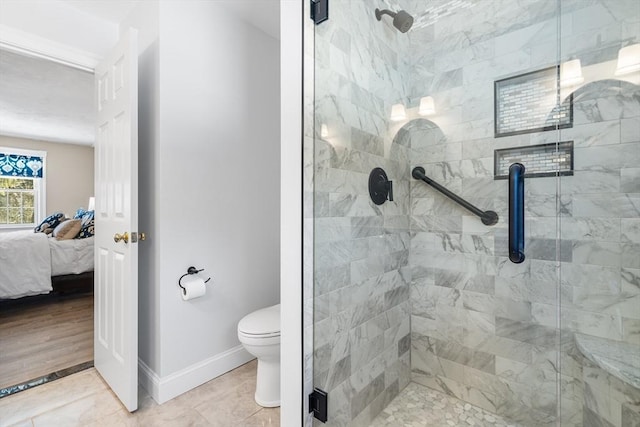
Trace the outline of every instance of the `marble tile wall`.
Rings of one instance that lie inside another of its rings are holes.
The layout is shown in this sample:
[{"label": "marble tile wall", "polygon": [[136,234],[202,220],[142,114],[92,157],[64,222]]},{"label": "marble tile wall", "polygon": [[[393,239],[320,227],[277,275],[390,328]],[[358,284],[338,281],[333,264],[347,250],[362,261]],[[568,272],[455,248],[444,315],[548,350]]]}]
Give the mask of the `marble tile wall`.
[{"label": "marble tile wall", "polygon": [[[447,393],[525,425],[576,425],[598,417],[613,425],[620,425],[622,407],[628,420],[638,412],[638,404],[623,393],[611,393],[618,403],[600,399],[599,414],[585,394],[584,360],[575,347],[574,332],[638,344],[640,305],[640,259],[638,165],[640,153],[640,93],[637,85],[612,79],[618,48],[640,41],[638,30],[639,11],[633,2],[604,0],[514,2],[508,1],[478,2],[431,23],[420,14],[425,2],[414,0],[406,9],[418,16],[417,25],[410,33],[408,107],[416,107],[421,96],[431,95],[435,99],[437,114],[426,120],[411,121],[398,135],[410,149],[411,166],[424,166],[427,175],[483,209],[494,209],[501,217],[495,227],[485,227],[480,221],[420,182],[410,182],[411,228],[409,263],[411,270],[411,356],[412,380]],[[575,95],[574,128],[494,139],[493,134],[493,81],[580,57],[587,78],[581,87],[567,89]],[[493,181],[493,149],[572,140],[575,145],[575,176],[560,178],[558,198],[555,178],[534,178],[526,180],[526,261],[518,266],[507,260],[507,181]]]},{"label": "marble tile wall", "polygon": [[[451,395],[523,425],[552,425],[556,417],[556,348],[559,336],[554,326],[532,323],[531,310],[532,299],[552,302],[556,299],[555,222],[551,223],[551,236],[527,236],[527,262],[516,266],[508,261],[506,250],[507,230],[507,182],[493,180],[493,149],[543,143],[537,133],[494,139],[493,81],[551,66],[555,56],[545,62],[533,57],[534,46],[541,42],[556,40],[556,1],[526,2],[491,1],[479,3],[411,33],[412,74],[408,98],[416,105],[421,96],[434,96],[437,114],[417,123],[408,135],[412,165],[424,167],[427,175],[482,209],[492,209],[500,215],[497,226],[486,227],[475,217],[421,182],[411,182],[411,236],[410,265],[412,269],[411,297],[412,311],[412,380]],[[535,187],[527,186],[527,221],[532,217],[555,218],[555,180],[541,177]],[[545,138],[552,142],[557,139],[557,132]],[[418,11],[421,2],[413,2]]]},{"label": "marble tile wall", "polygon": [[[305,151],[313,146],[313,200],[309,199],[306,207],[313,205],[313,268],[314,278],[313,311],[314,331],[313,362],[314,386],[329,392],[329,426],[366,425],[410,382],[409,229],[409,194],[408,165],[400,150],[393,149],[391,137],[395,131],[388,120],[391,105],[400,101],[406,90],[406,81],[401,77],[405,59],[397,52],[409,40],[390,26],[390,22],[378,22],[373,14],[376,7],[389,7],[389,3],[354,0],[332,0],[329,20],[315,27],[315,66],[313,70],[315,82],[315,141],[305,140]],[[393,182],[394,200],[377,206],[371,201],[368,190],[368,174],[376,167],[382,167]]]},{"label": "marble tile wall", "polygon": [[[601,425],[625,426],[634,424],[623,420],[640,419],[640,391],[627,385],[617,393],[612,385],[614,378],[605,383],[592,380],[599,376],[610,377],[607,372],[596,372],[575,348],[574,334],[578,333],[602,339],[604,346],[610,340],[632,344],[636,355],[640,354],[640,338],[637,327],[640,323],[640,235],[634,231],[640,223],[640,200],[637,181],[629,187],[625,186],[625,176],[635,168],[640,157],[640,87],[627,82],[603,79],[583,86],[575,91],[576,122],[573,130],[563,130],[562,135],[583,133],[576,141],[575,162],[575,176],[561,178],[561,192],[566,195],[572,207],[570,216],[562,217],[559,224],[561,237],[572,242],[572,260],[560,264],[561,287],[566,291],[566,298],[561,300],[561,331],[568,344],[562,349],[560,369],[567,373],[566,378],[576,384],[573,395],[566,395],[578,412],[582,408],[583,420],[577,414],[570,419],[594,426],[598,418]],[[550,308],[547,304],[532,304],[533,319],[544,324],[546,320],[543,313]],[[584,128],[595,129],[600,126],[609,127],[610,131],[599,137],[584,136]],[[627,140],[618,129],[630,123],[635,121],[635,136]],[[640,363],[633,363],[636,376],[640,377]],[[635,20],[640,18],[638,10]],[[562,415],[569,415],[564,409]]]}]

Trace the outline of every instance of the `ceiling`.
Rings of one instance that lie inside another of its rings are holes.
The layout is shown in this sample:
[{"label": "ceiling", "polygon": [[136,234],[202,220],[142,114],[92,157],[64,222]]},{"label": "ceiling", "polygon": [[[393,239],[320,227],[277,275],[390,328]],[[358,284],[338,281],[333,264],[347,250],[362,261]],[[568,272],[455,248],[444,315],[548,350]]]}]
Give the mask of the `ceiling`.
[{"label": "ceiling", "polygon": [[279,4],[280,0],[218,0],[219,4],[240,19],[261,30],[267,34],[277,39],[280,39],[280,8]]},{"label": "ceiling", "polygon": [[76,9],[93,16],[119,25],[140,0],[93,0],[89,1],[85,0],[61,0],[61,2]]},{"label": "ceiling", "polygon": [[93,101],[93,74],[43,59],[22,55],[0,49],[0,132],[6,135],[58,142],[93,145],[94,138]]},{"label": "ceiling", "polygon": [[[254,26],[273,37],[279,39],[280,24],[279,13],[279,4],[280,0],[211,0],[223,7],[228,11],[232,13],[238,18]],[[93,16],[118,24],[124,19],[140,0],[59,0],[60,2]]]},{"label": "ceiling", "polygon": [[[93,90],[93,74],[43,59],[24,55],[0,49],[0,134],[57,142],[90,145],[94,145]],[[46,0],[45,6],[67,15],[103,21],[113,24],[119,24],[141,0]],[[211,0],[223,7],[231,14],[279,40],[279,0]],[[10,12],[15,13],[16,9],[24,8],[23,14],[28,21],[30,7],[39,5],[43,0],[0,0],[0,6],[4,7],[5,13],[11,5]],[[44,30],[40,34],[34,33],[37,37],[48,37]],[[14,24],[18,30],[23,22],[17,20]],[[11,27],[11,22],[5,19],[2,25]],[[24,18],[18,13],[18,18]]]}]

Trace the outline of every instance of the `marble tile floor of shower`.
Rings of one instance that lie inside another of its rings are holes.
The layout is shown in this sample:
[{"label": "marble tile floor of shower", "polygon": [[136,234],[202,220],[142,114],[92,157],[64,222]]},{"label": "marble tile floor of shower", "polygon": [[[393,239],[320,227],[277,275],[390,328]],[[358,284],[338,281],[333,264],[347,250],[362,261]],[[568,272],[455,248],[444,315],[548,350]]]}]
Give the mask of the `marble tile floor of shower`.
[{"label": "marble tile floor of shower", "polygon": [[497,415],[448,395],[413,382],[411,382],[372,422],[371,427],[397,427],[432,426],[436,427],[443,426],[462,426],[467,427],[471,426],[520,427],[516,424],[509,422]]},{"label": "marble tile floor of shower", "polygon": [[256,404],[253,397],[255,390],[256,364],[254,360],[185,393],[161,405],[156,404],[143,389],[139,387],[138,410],[131,414],[125,409],[94,368],[89,369],[37,387],[5,397],[0,399],[0,427],[136,427],[233,427],[280,426],[280,408],[262,408]]}]

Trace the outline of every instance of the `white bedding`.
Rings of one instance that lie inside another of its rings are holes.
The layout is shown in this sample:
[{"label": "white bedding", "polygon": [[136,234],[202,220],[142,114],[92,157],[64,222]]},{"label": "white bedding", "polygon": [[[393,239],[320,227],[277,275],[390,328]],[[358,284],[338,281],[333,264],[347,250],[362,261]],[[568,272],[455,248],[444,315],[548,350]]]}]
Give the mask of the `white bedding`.
[{"label": "white bedding", "polygon": [[49,237],[43,233],[35,233],[30,230],[4,233],[0,233],[0,299],[15,299],[30,295],[44,294],[52,291],[51,276],[77,274],[94,270],[94,238],[59,240]]},{"label": "white bedding", "polygon": [[16,298],[50,292],[52,288],[51,283],[51,258],[48,237],[43,233],[35,233],[31,230],[6,233],[0,233],[0,299]]},{"label": "white bedding", "polygon": [[64,240],[59,241],[53,238],[49,238],[52,276],[66,275],[71,274],[78,274],[93,270],[94,266],[94,236],[89,238]]}]

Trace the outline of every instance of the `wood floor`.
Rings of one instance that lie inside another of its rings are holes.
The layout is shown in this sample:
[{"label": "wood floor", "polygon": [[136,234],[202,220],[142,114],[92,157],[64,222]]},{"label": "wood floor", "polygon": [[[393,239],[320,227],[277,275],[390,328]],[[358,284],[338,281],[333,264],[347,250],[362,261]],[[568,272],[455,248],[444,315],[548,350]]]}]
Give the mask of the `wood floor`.
[{"label": "wood floor", "polygon": [[62,369],[93,360],[93,294],[52,297],[48,296],[25,300],[0,303],[0,389],[36,378]]}]

